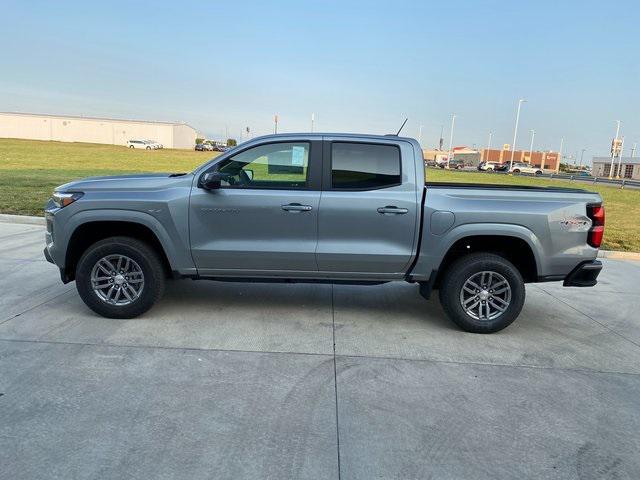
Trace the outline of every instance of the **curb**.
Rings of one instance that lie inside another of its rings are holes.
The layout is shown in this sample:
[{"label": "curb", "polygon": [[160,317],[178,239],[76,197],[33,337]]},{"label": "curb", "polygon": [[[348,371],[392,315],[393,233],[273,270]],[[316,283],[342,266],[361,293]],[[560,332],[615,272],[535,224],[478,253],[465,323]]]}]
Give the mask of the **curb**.
[{"label": "curb", "polygon": [[614,251],[600,250],[598,253],[598,258],[622,259],[635,260],[640,260],[640,253],[634,252],[618,251]]},{"label": "curb", "polygon": [[35,225],[45,225],[45,221],[44,217],[28,216],[20,215],[4,214],[0,214],[0,223],[28,224]]}]

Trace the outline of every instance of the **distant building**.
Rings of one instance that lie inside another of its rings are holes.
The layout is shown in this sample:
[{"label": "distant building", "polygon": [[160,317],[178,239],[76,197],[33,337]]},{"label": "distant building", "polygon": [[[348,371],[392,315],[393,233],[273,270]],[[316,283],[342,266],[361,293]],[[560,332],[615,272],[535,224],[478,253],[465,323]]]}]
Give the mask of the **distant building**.
[{"label": "distant building", "polygon": [[166,148],[190,149],[194,147],[196,135],[195,129],[184,123],[161,122],[70,116],[23,113],[0,113],[0,138],[10,138],[93,143],[119,145],[125,145],[129,139],[153,140],[159,142]]},{"label": "distant building", "polygon": [[[546,170],[550,170],[558,172],[559,168],[559,156],[558,152],[545,152],[535,151],[531,152],[527,150],[517,150],[513,152],[513,161],[529,163],[534,166]],[[510,161],[512,152],[506,143],[503,149],[483,149],[481,155],[483,161],[488,161],[492,162],[505,163]]]},{"label": "distant building", "polygon": [[[480,161],[480,152],[474,149],[471,149],[465,146],[458,146],[452,148],[452,159],[463,161],[465,166],[472,166],[477,167]],[[448,155],[448,151],[423,149],[423,156],[426,161],[446,162]]]},{"label": "distant building", "polygon": [[[614,162],[613,177],[617,177],[636,180],[640,180],[640,158],[636,157],[623,157],[619,160],[617,157]],[[611,157],[594,157],[592,160],[592,175],[600,177],[608,177],[611,171]],[[618,163],[620,163],[620,170],[618,170]]]}]

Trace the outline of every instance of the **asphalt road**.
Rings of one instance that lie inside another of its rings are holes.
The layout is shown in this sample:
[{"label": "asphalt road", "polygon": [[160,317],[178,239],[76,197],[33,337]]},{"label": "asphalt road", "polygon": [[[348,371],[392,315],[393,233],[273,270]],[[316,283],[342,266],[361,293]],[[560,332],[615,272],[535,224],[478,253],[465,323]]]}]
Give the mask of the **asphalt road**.
[{"label": "asphalt road", "polygon": [[437,301],[421,300],[414,285],[402,284],[375,286],[285,285],[171,281],[165,299],[142,318],[122,321],[97,317],[80,301],[73,284],[61,285],[56,268],[42,259],[43,227],[0,223],[0,479],[120,479],[124,478],[309,479],[521,479],[525,478],[640,479],[640,263],[607,260],[599,285],[591,289],[566,289],[555,283],[527,286],[527,302],[519,320],[503,332],[486,336],[461,333],[445,317]]}]

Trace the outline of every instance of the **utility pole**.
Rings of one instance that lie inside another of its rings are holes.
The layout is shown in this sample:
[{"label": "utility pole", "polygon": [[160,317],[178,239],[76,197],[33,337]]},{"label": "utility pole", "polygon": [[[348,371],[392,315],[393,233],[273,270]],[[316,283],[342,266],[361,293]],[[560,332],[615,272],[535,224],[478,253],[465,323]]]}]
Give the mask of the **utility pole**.
[{"label": "utility pole", "polygon": [[439,150],[442,151],[443,145],[443,135],[444,127],[445,126],[441,125],[441,131],[438,146],[439,144]]},{"label": "utility pole", "polygon": [[490,149],[491,149],[492,133],[494,132],[490,131],[489,133],[488,140],[487,149],[487,153],[486,157],[484,161],[487,162],[489,161]]},{"label": "utility pole", "polygon": [[311,131],[313,134],[314,130],[315,115],[313,112],[311,115]]},{"label": "utility pole", "polygon": [[616,178],[618,179],[620,178],[621,166],[621,162],[624,145],[624,135],[623,135],[621,140],[621,144],[620,151],[618,155],[618,168],[616,174]]},{"label": "utility pole", "polygon": [[450,136],[449,149],[448,153],[447,160],[446,168],[449,169],[449,166],[452,154],[452,150],[453,146],[452,146],[454,130],[456,114],[452,114],[451,127]]},{"label": "utility pole", "polygon": [[583,160],[584,152],[587,150],[583,148],[581,151],[580,162],[579,166],[582,167],[583,163]]},{"label": "utility pole", "polygon": [[617,125],[616,134],[614,140],[612,144],[611,155],[611,161],[609,174],[608,178],[612,180],[613,173],[613,169],[618,137],[619,134],[621,121],[617,119]]},{"label": "utility pole", "polygon": [[525,98],[518,101],[518,105],[515,125],[514,132],[514,136],[511,153],[511,156],[509,170],[510,172],[513,166],[514,155],[516,146],[517,134],[519,120],[521,107],[522,103],[526,102]]},{"label": "utility pole", "polygon": [[535,134],[536,132],[532,128],[531,133],[530,151],[530,156],[529,160],[531,164],[532,161],[533,146]]},{"label": "utility pole", "polygon": [[633,158],[635,157],[635,153],[637,145],[638,144],[634,142],[632,147],[631,154],[631,158]]},{"label": "utility pole", "polygon": [[422,138],[423,125],[420,125],[419,128],[418,137],[418,141],[421,146]]},{"label": "utility pole", "polygon": [[274,134],[277,134],[278,124],[278,116],[276,113],[274,116]]}]

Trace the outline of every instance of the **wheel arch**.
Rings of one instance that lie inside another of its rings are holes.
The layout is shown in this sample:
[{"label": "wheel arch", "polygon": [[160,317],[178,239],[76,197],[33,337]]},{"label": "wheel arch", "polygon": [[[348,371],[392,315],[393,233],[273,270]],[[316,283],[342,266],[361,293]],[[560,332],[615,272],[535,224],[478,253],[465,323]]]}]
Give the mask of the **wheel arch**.
[{"label": "wheel arch", "polygon": [[109,220],[91,220],[79,223],[73,230],[69,237],[66,248],[65,261],[62,271],[64,282],[75,280],[75,269],[78,261],[87,248],[98,241],[111,237],[122,236],[134,238],[145,242],[157,251],[163,263],[163,268],[168,276],[175,269],[170,260],[171,256],[168,252],[168,247],[162,234],[158,235],[158,231],[146,224],[139,221],[127,220],[107,219]]},{"label": "wheel arch", "polygon": [[536,246],[531,244],[529,240],[523,235],[518,235],[511,233],[499,233],[497,234],[469,234],[456,239],[449,247],[435,270],[435,277],[432,282],[433,288],[438,288],[443,274],[451,264],[460,258],[471,253],[486,252],[498,255],[508,260],[517,268],[525,282],[529,283],[538,281],[540,264]]}]

